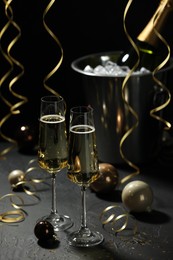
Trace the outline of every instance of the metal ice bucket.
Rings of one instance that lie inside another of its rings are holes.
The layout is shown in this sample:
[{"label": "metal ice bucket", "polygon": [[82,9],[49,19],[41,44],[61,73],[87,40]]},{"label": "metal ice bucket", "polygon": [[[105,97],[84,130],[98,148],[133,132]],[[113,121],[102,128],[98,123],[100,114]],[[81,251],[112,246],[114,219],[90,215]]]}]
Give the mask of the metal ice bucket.
[{"label": "metal ice bucket", "polygon": [[[77,72],[81,78],[82,89],[84,92],[86,104],[91,105],[94,109],[94,115],[95,119],[97,143],[99,159],[102,162],[106,162],[114,164],[122,164],[124,161],[120,153],[120,143],[122,136],[126,133],[128,129],[134,125],[136,121],[134,117],[125,106],[122,96],[122,84],[125,76],[104,76],[94,75],[90,73],[84,72],[85,66],[89,65],[93,67],[100,65],[105,58],[108,58],[115,63],[121,52],[108,52],[106,53],[99,53],[93,54],[79,58],[73,61],[71,65],[73,70]],[[159,153],[162,140],[163,126],[160,121],[157,120],[150,116],[149,111],[163,102],[160,98],[160,90],[153,79],[152,74],[148,73],[149,74],[132,75],[128,81],[127,86],[127,90],[128,102],[133,109],[138,115],[139,118],[138,125],[126,139],[123,144],[122,149],[126,158],[134,163],[145,163],[154,159]],[[165,69],[158,72],[157,76],[164,85],[170,84],[171,72],[173,75],[173,61],[171,61],[171,65]]]}]

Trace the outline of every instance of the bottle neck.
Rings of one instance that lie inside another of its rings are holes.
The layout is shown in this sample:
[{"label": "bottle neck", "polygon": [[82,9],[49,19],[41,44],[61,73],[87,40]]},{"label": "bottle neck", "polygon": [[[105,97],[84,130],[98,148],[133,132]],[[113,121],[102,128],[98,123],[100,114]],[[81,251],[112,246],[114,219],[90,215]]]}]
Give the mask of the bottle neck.
[{"label": "bottle neck", "polygon": [[140,34],[138,35],[137,40],[142,41],[140,42],[145,42],[151,45],[156,47],[158,43],[159,38],[155,32],[155,29],[159,34],[165,24],[169,14],[173,9],[173,0],[161,0],[161,1],[156,11],[152,17],[149,22]]}]

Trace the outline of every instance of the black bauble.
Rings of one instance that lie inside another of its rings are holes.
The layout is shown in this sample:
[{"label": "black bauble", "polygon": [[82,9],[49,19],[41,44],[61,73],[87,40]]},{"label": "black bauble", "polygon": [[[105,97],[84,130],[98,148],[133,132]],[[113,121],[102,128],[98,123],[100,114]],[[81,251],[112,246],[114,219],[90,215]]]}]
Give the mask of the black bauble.
[{"label": "black bauble", "polygon": [[54,234],[54,229],[51,223],[47,221],[39,221],[36,225],[34,229],[34,233],[36,237],[40,240],[45,240],[52,239],[55,233]]}]

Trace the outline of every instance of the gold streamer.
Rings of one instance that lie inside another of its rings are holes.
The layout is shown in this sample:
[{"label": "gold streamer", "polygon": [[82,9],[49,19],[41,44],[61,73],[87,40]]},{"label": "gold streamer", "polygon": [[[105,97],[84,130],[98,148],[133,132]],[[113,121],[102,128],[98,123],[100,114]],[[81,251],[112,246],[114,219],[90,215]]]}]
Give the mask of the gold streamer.
[{"label": "gold streamer", "polygon": [[20,112],[21,111],[16,109],[18,108],[27,102],[29,100],[24,96],[20,95],[20,94],[15,92],[12,87],[24,74],[24,66],[11,55],[11,50],[18,40],[20,39],[21,35],[21,30],[19,26],[17,24],[12,18],[11,16],[8,16],[8,9],[12,1],[12,0],[6,2],[5,10],[10,22],[13,26],[18,32],[17,36],[14,38],[8,46],[7,51],[8,55],[10,59],[13,63],[15,65],[19,67],[21,71],[18,75],[11,80],[9,85],[9,89],[13,96],[17,97],[20,101],[13,105],[10,110],[12,114],[19,114]]},{"label": "gold streamer", "polygon": [[[45,179],[49,179],[52,177],[46,177],[48,178],[39,179],[33,178],[31,178],[28,180],[34,183],[38,183],[45,182]],[[31,166],[33,167],[30,167],[26,170],[25,175],[25,179],[27,175],[31,172],[35,170],[41,169],[40,168],[36,166]],[[37,163],[37,159],[33,159],[29,161],[28,166],[29,166],[35,163],[36,161]]]},{"label": "gold streamer", "polygon": [[135,171],[130,174],[122,179],[120,180],[120,184],[122,184],[124,183],[133,177],[134,177],[140,173],[140,171],[139,167],[126,158],[123,152],[122,148],[123,144],[128,136],[133,132],[135,128],[137,128],[139,121],[138,116],[137,114],[129,104],[126,99],[125,94],[125,89],[129,79],[134,71],[135,71],[139,64],[140,60],[139,58],[140,56],[139,50],[137,46],[133,40],[130,36],[126,28],[126,17],[129,9],[133,1],[134,0],[130,0],[127,4],[124,12],[123,21],[124,30],[128,39],[135,50],[137,54],[138,58],[138,59],[132,68],[123,81],[122,86],[122,98],[125,104],[130,112],[134,117],[136,119],[136,123],[130,128],[127,131],[122,137],[120,141],[120,153],[123,160],[131,167],[135,170]]},{"label": "gold streamer", "polygon": [[0,196],[0,200],[2,200],[7,197],[10,197],[11,203],[12,206],[18,210],[5,211],[7,212],[5,212],[0,214],[0,221],[2,222],[11,223],[23,221],[25,218],[25,216],[19,205],[15,203],[11,200],[11,197],[17,197],[20,201],[22,204],[23,206],[24,202],[23,199],[21,197],[14,194],[13,194],[10,193],[5,195],[1,197]]},{"label": "gold streamer", "polygon": [[[6,199],[4,198],[10,197],[10,200],[11,204],[16,210],[7,211],[0,214],[0,221],[2,222],[11,223],[23,221],[25,219],[25,215],[23,209],[22,211],[22,206],[25,206],[25,203],[23,198],[13,193],[8,193],[10,194],[3,195],[0,199],[1,200]],[[17,187],[22,185],[23,190],[27,195],[32,196],[37,199],[37,202],[40,201],[40,197],[36,195],[36,190],[35,183],[40,183],[45,181],[45,179],[41,179],[31,178],[27,180],[25,177],[24,180],[20,181],[15,184],[11,184],[12,188],[17,188]],[[38,167],[30,166],[26,171],[24,177],[33,171],[38,169]],[[34,188],[34,191],[32,191],[26,188],[25,187],[26,184]],[[30,160],[28,164],[29,166],[33,164],[36,160],[34,159],[35,160]],[[14,202],[13,198],[17,198],[20,202],[20,205],[18,202],[18,204]],[[22,171],[19,172],[23,173]]]},{"label": "gold streamer", "polygon": [[[29,191],[29,190],[24,188],[24,185],[23,188],[26,194],[31,195],[38,198],[40,201],[40,199],[37,195],[36,197],[36,188],[35,184],[46,182],[45,181],[46,178],[42,179],[31,178],[27,179],[26,176],[30,175],[28,174],[34,171],[39,169],[38,167],[34,166],[31,167],[29,167],[26,171],[24,177],[25,175],[24,181],[17,183],[17,185],[24,184],[28,184],[32,186],[35,190],[35,191]],[[35,162],[37,160],[31,160],[28,165],[29,165]],[[50,177],[47,178],[50,179]]]},{"label": "gold streamer", "polygon": [[170,102],[171,100],[171,94],[167,87],[155,76],[157,72],[163,68],[166,65],[170,58],[170,52],[171,54],[170,47],[167,42],[163,37],[157,30],[155,27],[155,22],[159,14],[159,10],[160,11],[159,9],[155,16],[153,20],[153,25],[154,31],[155,33],[165,46],[166,46],[167,50],[167,55],[163,61],[154,69],[152,73],[153,79],[160,88],[160,90],[167,94],[167,99],[163,104],[159,106],[154,108],[155,109],[150,110],[150,116],[163,123],[164,123],[165,127],[165,130],[169,130],[171,128],[171,124],[163,118],[156,114],[158,112],[165,108]]},{"label": "gold streamer", "polygon": [[[10,5],[8,9],[5,8],[5,12],[7,19],[8,17],[8,21],[5,25],[0,32],[0,50],[2,54],[2,55],[9,64],[10,66],[9,70],[4,74],[0,80],[0,88],[2,88],[2,86],[5,81],[10,75],[13,70],[13,63],[9,57],[3,50],[2,46],[1,45],[1,41],[4,34],[8,29],[11,24],[11,20],[13,16],[13,13]],[[2,156],[9,152],[12,148],[14,148],[16,144],[15,140],[12,139],[3,134],[1,130],[2,126],[8,119],[11,115],[11,112],[1,119],[0,124],[0,136],[4,139],[14,144],[12,147],[4,149],[0,154],[0,156]],[[12,107],[12,105],[2,94],[0,90],[0,96],[3,101],[8,107]],[[8,1],[4,1],[5,7]],[[7,14],[7,12],[9,9],[9,14]],[[11,17],[8,16],[11,14]]]},{"label": "gold streamer", "polygon": [[23,76],[24,72],[24,68],[22,64],[18,61],[11,55],[11,51],[13,47],[19,39],[21,36],[21,29],[13,19],[13,11],[10,5],[12,2],[12,0],[6,1],[4,0],[5,8],[5,14],[8,20],[6,24],[2,29],[0,33],[0,40],[2,40],[2,37],[9,27],[11,25],[18,31],[17,35],[10,43],[7,48],[7,53],[5,53],[1,46],[1,52],[4,57],[8,62],[10,64],[10,68],[2,77],[0,81],[0,88],[4,82],[10,75],[13,70],[15,65],[20,68],[21,72],[10,81],[9,86],[9,90],[12,95],[20,100],[16,103],[14,105],[10,102],[1,94],[0,93],[1,98],[10,109],[10,112],[1,119],[0,124],[0,134],[2,138],[9,142],[13,143],[12,147],[8,148],[4,150],[0,153],[1,156],[6,154],[7,153],[17,145],[17,142],[11,138],[5,135],[1,130],[3,125],[12,115],[18,114],[21,112],[18,108],[28,101],[26,97],[21,95],[13,90],[13,85]]},{"label": "gold streamer", "polygon": [[47,81],[54,75],[61,65],[63,60],[63,49],[59,40],[56,36],[48,26],[45,21],[45,19],[48,13],[53,5],[55,1],[56,0],[51,0],[45,9],[43,13],[43,23],[44,27],[48,33],[54,40],[56,42],[60,49],[61,55],[59,61],[55,67],[46,75],[43,81],[43,82],[45,89],[46,89],[54,95],[56,95],[60,96],[58,92],[57,92],[53,89],[47,85]]},{"label": "gold streamer", "polygon": [[[11,204],[16,210],[7,211],[0,214],[0,221],[2,222],[11,223],[23,221],[25,218],[25,216],[23,211],[21,208],[26,205],[25,204],[24,199],[23,200],[22,196],[19,196],[13,193],[9,193],[5,195],[4,194],[1,198],[0,196],[0,200],[2,200],[8,197],[10,197],[10,200]],[[23,180],[11,185],[13,189],[18,187],[22,185],[23,190],[27,195],[32,196],[37,199],[37,204],[40,200],[40,197],[36,195],[36,188],[35,183],[41,183],[45,182],[45,178],[43,179],[32,178],[26,179],[26,175],[28,175],[32,172],[39,169],[38,167],[32,165],[34,164],[36,160],[35,159],[31,159],[28,164],[29,168],[25,171]],[[26,185],[31,187],[34,188],[34,191],[32,191],[25,187]],[[16,198],[21,202],[19,203],[15,203],[13,199]],[[22,173],[24,172],[20,171],[22,175]]]},{"label": "gold streamer", "polygon": [[[126,106],[127,106],[129,110],[136,119],[136,124],[125,133],[122,138],[120,142],[120,153],[122,157],[129,165],[130,166],[136,170],[134,173],[130,174],[122,179],[121,181],[120,179],[120,184],[122,184],[130,179],[140,173],[140,172],[139,168],[127,159],[124,155],[122,151],[122,146],[124,142],[126,139],[138,125],[139,119],[138,121],[138,116],[136,113],[128,103],[126,100],[125,95],[125,88],[128,81],[133,72],[135,71],[139,64],[140,60],[140,53],[137,46],[130,36],[127,31],[125,22],[127,13],[129,8],[133,1],[134,0],[130,0],[127,5],[125,9],[123,22],[126,35],[129,40],[137,53],[138,59],[133,67],[125,78],[122,85],[122,97]],[[125,231],[128,225],[129,219],[129,217],[135,218],[129,214],[130,213],[124,211],[119,205],[111,205],[104,209],[100,215],[100,219],[103,226],[109,224],[113,225],[112,226],[112,231],[114,231],[116,235],[120,232]],[[150,111],[150,115],[156,119],[162,122],[166,125],[166,129],[169,129],[172,125],[167,121],[157,115],[154,114],[166,107],[169,103],[171,98],[171,95],[169,91],[164,84],[155,77],[156,72],[157,72],[166,64],[170,57],[170,48],[165,39],[158,32],[154,26],[155,32],[160,39],[165,45],[167,47],[168,53],[167,57],[156,67],[152,73],[153,78],[158,85],[160,86],[161,90],[164,90],[167,94],[168,98],[166,102],[161,105],[155,108]],[[118,208],[122,210],[122,214],[112,213],[107,215],[110,211],[114,209],[118,209]],[[117,222],[121,219],[125,220],[124,221],[120,227],[116,227]],[[137,232],[137,226],[135,222],[134,224],[133,233],[136,234]],[[154,22],[156,18],[157,17],[155,17]],[[157,13],[156,16],[158,15]]]},{"label": "gold streamer", "polygon": [[[25,218],[24,213],[22,211],[16,210],[12,210],[14,211],[8,211],[4,213],[3,212],[0,216],[0,221],[2,222],[9,223],[20,222],[24,220]],[[19,217],[14,217],[16,215]],[[10,216],[12,217],[9,217]]]},{"label": "gold streamer", "polygon": [[[121,207],[122,206],[116,205],[112,205],[105,208],[100,215],[100,220],[103,226],[109,224],[111,224],[112,228],[111,228],[115,233],[116,234],[123,231],[127,228],[129,222],[129,218],[130,218],[134,217],[132,216]],[[107,213],[112,210],[116,210],[114,209],[119,209],[123,212],[121,214],[117,214],[117,212],[113,213],[107,217]],[[133,230],[135,234],[137,231],[137,226],[135,222]],[[119,227],[118,223],[120,219],[123,219],[123,222]],[[116,226],[117,224],[117,228]]]},{"label": "gold streamer", "polygon": [[[35,166],[32,166],[28,168],[25,172],[21,171],[24,175],[24,179],[20,181],[19,180],[16,184],[12,184],[12,188],[14,189],[20,187],[18,186],[22,186],[24,192],[28,195],[32,196],[36,198],[40,201],[40,197],[36,195],[36,188],[35,184],[46,182],[45,181],[46,178],[43,179],[29,178],[27,180],[26,176],[30,175],[28,174],[34,171],[39,169],[39,168]],[[29,166],[33,164],[33,163],[37,160],[33,159],[31,160],[30,160],[28,164]],[[29,186],[27,185],[32,186],[30,187],[35,190],[32,191],[25,187],[27,186],[25,185]],[[48,177],[49,179],[51,178],[49,177]]]},{"label": "gold streamer", "polygon": [[[3,51],[1,44],[2,37],[3,35],[8,29],[11,23],[9,19],[8,21],[5,25],[0,32],[0,50],[2,54],[2,55],[7,61],[10,65],[10,67],[8,71],[4,74],[0,80],[0,88],[5,80],[6,80],[13,70],[13,64],[11,60],[7,54]],[[11,107],[12,105],[9,101],[5,99],[1,93],[0,91],[0,96],[4,102],[7,106]],[[13,15],[13,13],[11,8],[9,5],[10,14],[11,12],[11,18]]]},{"label": "gold streamer", "polygon": [[[36,188],[34,184],[33,185],[32,181],[25,180],[23,181],[17,182],[17,183],[12,185],[12,188],[17,188],[17,187],[22,185],[23,189],[23,190],[27,195],[31,195],[38,198],[40,200],[38,196],[35,195]],[[25,188],[25,184],[27,184],[33,188],[34,188],[34,191],[31,191],[27,189],[29,188]]]}]

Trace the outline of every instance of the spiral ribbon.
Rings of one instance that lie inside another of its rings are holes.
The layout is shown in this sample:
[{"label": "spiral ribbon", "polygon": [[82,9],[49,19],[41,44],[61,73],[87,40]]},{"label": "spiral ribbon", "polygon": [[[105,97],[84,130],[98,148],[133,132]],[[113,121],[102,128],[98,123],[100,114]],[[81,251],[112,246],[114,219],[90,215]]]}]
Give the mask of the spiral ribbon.
[{"label": "spiral ribbon", "polygon": [[0,96],[4,103],[9,107],[10,111],[10,112],[1,119],[0,124],[0,134],[2,138],[9,142],[13,143],[13,146],[4,150],[0,153],[1,157],[7,153],[16,146],[17,142],[11,138],[5,135],[2,131],[2,127],[5,122],[13,115],[19,114],[21,112],[18,108],[28,101],[26,97],[21,95],[13,90],[13,87],[16,82],[23,76],[24,72],[24,66],[11,55],[11,51],[13,47],[19,39],[21,36],[21,29],[13,19],[13,11],[11,7],[12,0],[3,0],[3,1],[5,5],[5,14],[8,20],[8,21],[5,25],[0,32],[0,39],[1,41],[4,34],[8,29],[11,25],[16,29],[18,33],[17,34],[9,44],[7,48],[7,54],[0,45],[0,49],[3,56],[6,59],[10,66],[9,70],[4,74],[0,80],[0,86],[2,89],[2,86],[7,79],[10,75],[16,66],[20,68],[20,73],[19,73],[14,77],[10,80],[9,86],[9,90],[12,95],[20,100],[17,103],[13,104],[4,97],[0,91]]},{"label": "spiral ribbon", "polygon": [[[122,178],[119,182],[120,185],[124,183],[134,177],[140,173],[140,170],[136,165],[126,158],[123,152],[122,146],[125,141],[130,135],[138,125],[139,121],[138,116],[137,114],[129,104],[126,99],[125,92],[126,88],[126,84],[127,84],[129,79],[138,66],[140,61],[140,54],[137,46],[133,40],[130,36],[126,28],[126,17],[131,4],[132,4],[133,0],[129,0],[127,4],[124,13],[123,20],[124,30],[127,36],[127,37],[137,53],[138,59],[132,68],[126,76],[123,81],[122,86],[122,98],[130,113],[135,117],[136,121],[136,123],[130,128],[125,133],[121,138],[119,147],[120,149],[120,154],[123,160],[131,167],[135,170],[135,171]],[[124,210],[121,206],[117,205],[110,205],[103,210],[100,215],[100,220],[103,226],[110,224],[112,225],[112,226],[111,230],[117,234],[123,231],[127,228],[129,221],[130,214]],[[117,210],[115,209],[119,209],[123,212],[119,214],[115,211],[115,213],[109,214],[112,210]],[[135,233],[137,231],[137,227],[135,224],[133,232]],[[119,220],[123,220],[123,222],[121,226],[119,226]]]},{"label": "spiral ribbon", "polygon": [[[41,183],[45,182],[45,177],[44,179],[30,178],[28,176],[30,173],[36,170],[38,170],[38,167],[34,166],[31,165],[37,160],[33,159],[29,161],[28,166],[30,166],[24,173],[24,177],[22,181],[18,181],[17,183],[12,185],[13,190],[14,189],[20,187],[18,186],[22,186],[24,192],[28,195],[34,196],[37,200],[41,200],[40,199],[36,194],[36,188],[35,184]],[[34,191],[30,191],[29,189],[25,187],[26,185],[29,186],[27,185],[31,186],[32,189],[34,189]]]},{"label": "spiral ribbon", "polygon": [[[25,203],[23,198],[13,193],[10,193],[0,197],[0,200],[2,200],[8,197],[10,197],[10,199],[11,205],[16,209],[4,212],[0,214],[0,222],[13,223],[23,221],[25,218],[24,210],[22,210],[22,206],[25,206]],[[29,167],[24,174],[24,178],[22,181],[18,181],[16,184],[12,184],[12,189],[19,188],[17,187],[22,186],[23,190],[27,195],[32,196],[37,199],[36,205],[40,200],[40,198],[36,193],[36,189],[35,184],[41,183],[45,182],[45,179],[29,178],[28,177],[29,174],[34,171],[38,169],[39,168],[31,165],[35,162],[34,158],[33,160],[30,160],[28,164]],[[20,202],[20,205],[14,202],[13,198],[17,198]],[[32,188],[32,190],[29,190],[27,187],[26,189],[26,185]],[[27,179],[26,177],[27,175]]]},{"label": "spiral ribbon", "polygon": [[[171,94],[167,87],[155,76],[156,73],[164,67],[169,60],[171,51],[170,52],[170,47],[165,39],[156,29],[155,26],[155,22],[159,14],[159,10],[160,11],[159,9],[153,20],[153,24],[154,32],[166,47],[167,49],[167,55],[163,61],[154,69],[152,73],[153,79],[160,88],[161,91],[166,94],[167,98],[167,99],[163,104],[159,106],[154,108],[155,109],[150,110],[150,116],[163,123],[164,123],[165,127],[165,130],[169,130],[171,128],[171,124],[168,121],[161,117],[156,114],[158,112],[165,108],[170,102],[171,100]],[[172,8],[172,7],[168,5],[167,8]]]},{"label": "spiral ribbon", "polygon": [[59,40],[53,32],[49,27],[46,22],[45,19],[48,13],[53,5],[55,1],[56,0],[51,0],[45,9],[43,13],[43,24],[45,29],[48,33],[53,39],[59,47],[60,49],[61,55],[59,61],[55,67],[46,75],[43,81],[43,82],[45,89],[46,89],[54,95],[56,95],[60,96],[58,92],[57,92],[52,88],[49,85],[48,87],[47,81],[54,75],[61,65],[63,60],[63,49]]},{"label": "spiral ribbon", "polygon": [[[112,228],[111,228],[114,233],[117,234],[123,231],[128,227],[129,219],[130,218],[135,218],[127,212],[120,206],[115,204],[116,205],[112,205],[105,208],[100,215],[100,220],[103,226],[103,227],[108,224],[110,224]],[[134,222],[133,233],[135,234],[137,231],[137,227],[136,222]],[[122,213],[120,214],[116,212],[117,209],[121,210]],[[113,213],[109,215],[109,212],[114,210],[114,213]],[[119,220],[123,220],[123,221],[120,226],[119,221]]]},{"label": "spiral ribbon", "polygon": [[123,81],[122,86],[122,98],[124,102],[125,105],[136,120],[136,123],[130,128],[127,131],[122,137],[120,141],[120,154],[123,160],[131,167],[135,170],[135,171],[131,173],[127,176],[123,178],[120,180],[120,184],[122,184],[134,177],[140,173],[140,171],[139,167],[126,158],[123,152],[122,145],[123,147],[123,144],[127,138],[137,127],[139,123],[138,115],[137,114],[132,107],[131,107],[126,99],[125,94],[126,84],[127,84],[129,79],[138,66],[140,61],[140,55],[139,50],[137,46],[133,40],[130,36],[127,30],[126,25],[126,17],[129,9],[133,1],[134,0],[130,0],[127,4],[124,12],[123,21],[124,30],[128,39],[134,48],[137,54],[138,58],[138,59],[132,68],[126,76]]},{"label": "spiral ribbon", "polygon": [[[1,222],[10,223],[19,222],[24,220],[25,219],[25,215],[23,211],[21,210],[20,206],[19,206],[11,200],[11,205],[15,208],[17,209],[15,210],[7,211],[3,213],[0,214],[0,220]],[[0,196],[0,200],[2,200],[7,197],[13,198],[11,197],[17,197],[20,201],[22,204],[23,206],[24,202],[23,200],[20,196],[10,193],[5,195],[1,197]]]},{"label": "spiral ribbon", "polygon": [[[133,1],[134,0],[130,0],[127,4],[126,8],[125,8],[123,20],[124,30],[126,34],[126,35],[136,52],[138,57],[138,59],[133,67],[125,78],[122,85],[122,97],[129,110],[133,115],[136,119],[136,124],[125,133],[122,138],[120,142],[120,153],[122,157],[128,164],[130,166],[136,170],[134,173],[130,174],[122,179],[119,183],[123,183],[140,173],[140,169],[125,157],[122,150],[122,147],[125,140],[132,132],[138,125],[139,119],[138,121],[138,116],[134,110],[130,106],[127,101],[126,101],[124,92],[126,84],[132,74],[138,66],[140,61],[140,54],[139,50],[137,46],[128,33],[126,28],[126,24],[125,22],[127,13],[129,8]],[[150,116],[161,122],[165,123],[165,129],[168,130],[171,128],[171,124],[167,121],[158,115],[157,112],[161,111],[163,109],[170,103],[171,97],[170,91],[168,89],[156,76],[156,74],[168,61],[170,57],[170,47],[166,41],[160,33],[156,30],[155,26],[155,22],[159,14],[160,10],[159,9],[153,20],[153,24],[154,32],[165,45],[167,49],[167,53],[168,53],[164,60],[152,71],[152,75],[153,79],[157,84],[160,88],[161,91],[167,96],[167,100],[159,106],[155,107],[155,108],[150,110]],[[171,6],[167,6],[167,8],[172,8]]]},{"label": "spiral ribbon", "polygon": [[[124,80],[122,86],[122,97],[129,110],[133,115],[136,119],[136,124],[125,133],[122,138],[120,142],[120,153],[122,157],[128,164],[130,166],[136,170],[134,173],[130,174],[122,179],[121,181],[120,179],[120,184],[122,184],[130,179],[140,173],[140,172],[139,168],[127,159],[124,155],[122,151],[122,146],[124,142],[126,139],[138,125],[139,119],[138,121],[138,116],[136,113],[128,103],[125,98],[125,94],[124,90],[129,78],[138,66],[140,61],[140,53],[137,46],[130,36],[127,31],[125,22],[127,13],[129,8],[133,1],[133,0],[128,1],[128,2],[124,12],[123,22],[124,26],[125,34],[126,32],[127,37],[134,48],[137,54],[138,58],[134,66],[127,75]],[[112,226],[112,230],[116,234],[126,229],[128,225],[129,217],[132,217],[129,213],[124,211],[119,205],[111,205],[104,209],[100,215],[100,219],[103,226],[109,224],[113,225]],[[159,38],[165,45],[168,51],[168,53],[165,59],[153,70],[152,75],[154,80],[161,89],[162,91],[164,90],[167,94],[167,100],[161,105],[151,110],[150,111],[150,116],[164,123],[165,125],[165,129],[170,129],[171,125],[170,123],[162,118],[155,114],[164,108],[168,105],[171,99],[171,95],[169,91],[164,84],[160,81],[159,81],[155,75],[160,69],[164,67],[165,63],[166,64],[170,57],[170,48],[168,44],[164,38],[159,33],[154,26],[155,21],[159,13],[157,13],[153,21],[153,27],[155,32]],[[122,214],[117,214],[117,212],[107,215],[110,211],[114,209],[114,210],[119,208],[122,210]],[[119,227],[116,227],[116,225],[120,219],[124,220],[123,224]],[[137,226],[135,222],[134,225],[134,230],[133,228],[134,235],[137,231]]]}]

